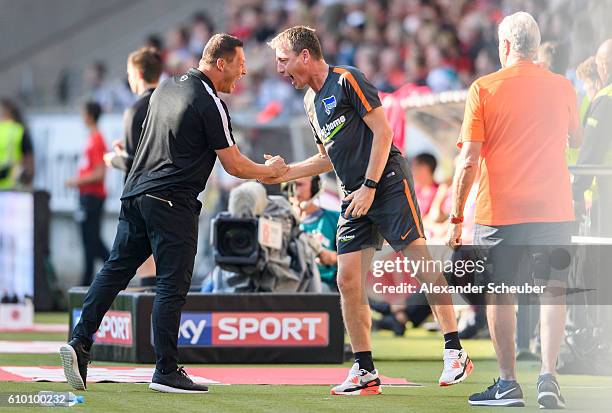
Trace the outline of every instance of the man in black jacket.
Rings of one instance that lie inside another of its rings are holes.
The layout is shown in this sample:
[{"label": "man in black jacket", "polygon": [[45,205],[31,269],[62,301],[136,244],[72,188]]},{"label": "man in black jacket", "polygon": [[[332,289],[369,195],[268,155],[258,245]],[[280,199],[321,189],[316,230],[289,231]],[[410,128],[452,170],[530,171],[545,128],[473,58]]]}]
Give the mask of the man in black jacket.
[{"label": "man in black jacket", "polygon": [[78,390],[85,390],[90,347],[105,314],[120,291],[125,289],[137,268],[153,253],[157,268],[156,295],[151,316],[154,345],[157,361],[150,388],[155,391],[178,393],[203,393],[208,391],[206,386],[194,383],[178,364],[177,342],[181,312],[190,286],[197,245],[198,221],[201,205],[196,197],[204,188],[218,156],[226,172],[240,178],[263,179],[281,176],[289,169],[281,157],[271,157],[263,164],[254,163],[240,153],[233,138],[229,112],[217,92],[232,93],[239,79],[247,73],[242,41],[228,34],[217,34],[211,38],[204,49],[198,68],[179,76],[168,78],[157,87],[151,97],[140,140],[121,199],[122,203],[117,232],[110,256],[94,280],[85,298],[80,318],[72,333],[71,341],[59,349],[65,376],[72,387]]}]

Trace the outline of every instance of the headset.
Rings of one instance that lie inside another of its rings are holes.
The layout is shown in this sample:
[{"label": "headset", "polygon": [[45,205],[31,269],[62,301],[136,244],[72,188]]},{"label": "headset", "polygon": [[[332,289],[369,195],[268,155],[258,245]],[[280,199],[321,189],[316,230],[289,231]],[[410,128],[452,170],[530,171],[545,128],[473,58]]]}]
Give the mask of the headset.
[{"label": "headset", "polygon": [[[322,190],[321,183],[321,178],[318,174],[311,177],[311,185],[310,198],[309,200],[300,202],[300,208],[304,209],[314,202],[320,194]],[[295,197],[297,193],[296,182],[292,181],[282,184],[281,185],[281,191],[285,192],[289,198]]]},{"label": "headset", "polygon": [[311,200],[318,196],[320,191],[321,191],[321,179],[319,175],[313,175],[311,181]]}]

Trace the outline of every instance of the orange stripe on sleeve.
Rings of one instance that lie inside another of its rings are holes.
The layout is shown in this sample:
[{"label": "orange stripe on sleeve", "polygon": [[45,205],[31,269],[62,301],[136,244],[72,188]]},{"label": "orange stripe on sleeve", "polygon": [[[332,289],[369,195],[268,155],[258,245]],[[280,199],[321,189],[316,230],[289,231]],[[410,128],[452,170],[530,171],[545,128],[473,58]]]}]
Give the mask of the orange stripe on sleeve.
[{"label": "orange stripe on sleeve", "polygon": [[413,219],[417,228],[419,234],[421,238],[424,238],[423,232],[420,226],[420,220],[415,207],[410,190],[409,186],[406,179],[403,180],[404,186],[405,194],[412,213]]},{"label": "orange stripe on sleeve", "polygon": [[342,74],[340,77],[345,76],[357,94],[366,110],[368,113],[373,109],[365,97],[359,85],[353,75],[346,69],[336,67],[332,70],[336,73]]}]

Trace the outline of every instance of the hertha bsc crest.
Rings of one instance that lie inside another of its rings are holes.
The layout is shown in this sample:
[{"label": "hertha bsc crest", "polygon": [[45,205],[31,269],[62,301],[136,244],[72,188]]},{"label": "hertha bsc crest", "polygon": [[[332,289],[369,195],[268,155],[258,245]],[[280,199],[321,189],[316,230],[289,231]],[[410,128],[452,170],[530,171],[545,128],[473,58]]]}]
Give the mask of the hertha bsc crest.
[{"label": "hertha bsc crest", "polygon": [[324,106],[326,114],[330,116],[331,111],[336,107],[336,99],[334,95],[331,96],[323,99],[322,102]]}]

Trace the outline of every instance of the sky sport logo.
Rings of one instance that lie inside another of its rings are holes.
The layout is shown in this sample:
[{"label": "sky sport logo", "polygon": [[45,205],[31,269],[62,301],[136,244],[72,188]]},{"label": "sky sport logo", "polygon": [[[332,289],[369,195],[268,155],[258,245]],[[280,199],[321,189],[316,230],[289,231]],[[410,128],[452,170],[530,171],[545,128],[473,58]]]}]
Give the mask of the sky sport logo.
[{"label": "sky sport logo", "polygon": [[216,313],[204,312],[184,312],[181,316],[181,323],[179,329],[178,346],[183,347],[205,347],[209,346],[226,347],[259,347],[263,346],[286,347],[298,346],[305,347],[324,347],[328,345],[329,339],[329,315],[325,312],[284,312],[280,313],[270,312],[245,313],[239,312]]},{"label": "sky sport logo", "polygon": [[[108,311],[103,318],[99,328],[94,337],[95,344],[108,345],[131,346],[133,342],[131,313],[126,311]],[[80,318],[81,313],[81,309],[73,309],[73,326],[77,324]]]}]

